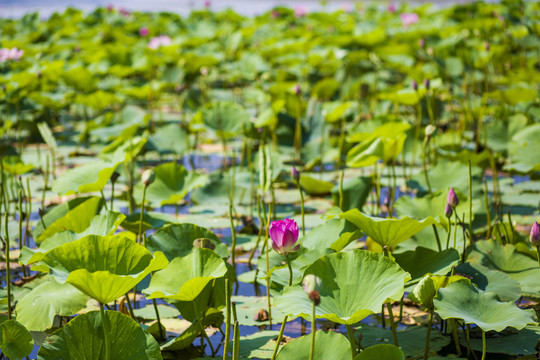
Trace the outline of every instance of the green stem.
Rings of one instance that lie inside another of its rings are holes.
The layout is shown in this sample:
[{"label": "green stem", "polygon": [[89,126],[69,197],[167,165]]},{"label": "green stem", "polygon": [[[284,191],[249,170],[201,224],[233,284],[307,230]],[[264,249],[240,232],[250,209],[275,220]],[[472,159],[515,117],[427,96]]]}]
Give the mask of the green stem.
[{"label": "green stem", "polygon": [[[470,233],[469,245],[472,245],[473,238],[472,225],[472,213],[473,215],[472,208],[472,167],[470,159],[468,162],[468,166],[469,186],[469,235]],[[489,208],[485,210],[489,212]]]},{"label": "green stem", "polygon": [[446,243],[446,249],[450,248],[449,247],[451,232],[452,227],[451,224],[451,217],[448,217],[448,223],[449,221],[448,228]]},{"label": "green stem", "polygon": [[540,268],[540,246],[537,246],[537,258],[539,266]]},{"label": "green stem", "polygon": [[456,349],[458,356],[461,356],[461,350],[458,338],[457,328],[456,321],[458,320],[454,319],[451,319],[452,327],[452,333]]},{"label": "green stem", "polygon": [[342,211],[343,209],[343,186],[344,170],[342,170],[340,175],[339,188],[339,207]]},{"label": "green stem", "polygon": [[454,227],[453,246],[454,250],[456,247],[456,243],[458,227],[458,221],[456,208],[453,209],[454,213],[454,218],[455,222]]},{"label": "green stem", "polygon": [[107,201],[106,200],[103,190],[100,190],[100,192],[103,202],[104,206],[106,211],[108,211]]},{"label": "green stem", "polygon": [[293,272],[290,259],[289,258],[289,254],[285,255],[286,259],[287,267],[288,265],[289,275],[289,281],[288,285],[289,287],[292,286],[293,276]]},{"label": "green stem", "polygon": [[304,237],[305,233],[305,217],[304,202],[304,198],[302,189],[299,183],[299,181],[296,182],[300,194],[301,202],[301,207],[302,225],[302,234]]},{"label": "green stem", "polygon": [[[20,183],[20,187],[18,195],[19,218],[19,238],[18,240],[19,250],[21,250],[23,246],[23,214],[22,203],[23,195],[22,188],[23,190],[22,182],[22,180]],[[27,275],[26,270],[26,266],[22,265],[23,276],[26,277]]]},{"label": "green stem", "polygon": [[166,337],[164,333],[163,332],[163,327],[161,321],[156,299],[152,299],[153,304],[157,320],[158,324],[159,331],[159,335],[161,340],[166,340]]},{"label": "green stem", "polygon": [[236,255],[235,257],[236,247],[237,241],[236,232],[233,219],[233,208],[232,199],[230,199],[229,208],[229,216],[231,231],[232,238],[231,253],[231,259],[233,267],[234,273],[235,279],[236,277],[236,261],[235,263]]},{"label": "green stem", "polygon": [[485,331],[482,330],[482,356],[481,360],[485,360],[486,356],[486,344]]},{"label": "green stem", "polygon": [[491,216],[489,204],[488,195],[487,181],[484,179],[483,183],[484,187],[484,201],[486,210],[487,224],[486,240],[489,240],[491,232]]},{"label": "green stem", "polygon": [[103,303],[100,303],[100,312],[103,331],[104,335],[105,351],[105,356],[104,360],[110,360],[110,355],[111,349],[110,338],[111,334],[109,334],[108,318],[105,317],[105,314],[104,307]]},{"label": "green stem", "polygon": [[428,325],[427,329],[425,345],[424,354],[424,360],[427,360],[429,355],[430,341],[430,337],[433,319],[433,310],[430,310],[429,315]]},{"label": "green stem", "polygon": [[283,321],[280,330],[276,343],[273,354],[271,360],[275,360],[276,357],[278,352],[281,341],[284,331],[288,316],[283,317]]},{"label": "green stem", "polygon": [[110,203],[110,207],[111,211],[114,211],[113,205],[114,201],[114,192],[115,182],[112,182],[111,196]]},{"label": "green stem", "polygon": [[357,353],[356,349],[357,349],[356,343],[354,335],[354,332],[351,325],[346,325],[347,334],[350,342],[352,359],[353,359],[356,357]]},{"label": "green stem", "polygon": [[312,320],[311,339],[311,344],[310,351],[309,360],[313,360],[314,356],[315,348],[315,340],[317,328],[316,325],[315,304],[316,303],[312,301]]},{"label": "green stem", "polygon": [[43,209],[46,207],[44,205],[45,201],[46,191],[48,186],[49,170],[49,156],[47,156],[46,159],[46,170],[44,174],[44,185],[42,193],[41,206],[42,210]]},{"label": "green stem", "polygon": [[4,231],[5,235],[6,257],[6,282],[7,292],[8,314],[8,319],[12,319],[11,294],[11,287],[10,276],[11,278],[10,269],[10,244],[8,224],[8,212],[4,212]]},{"label": "green stem", "polygon": [[234,341],[232,359],[234,360],[238,360],[239,356],[239,346],[240,338],[239,329],[239,325],[238,321],[235,321],[234,326]]},{"label": "green stem", "polygon": [[435,225],[432,225],[433,230],[435,235],[438,247],[439,252],[443,251],[442,250],[440,238],[436,227]]},{"label": "green stem", "polygon": [[131,318],[132,317],[135,321],[136,319],[133,310],[133,308],[131,302],[129,298],[129,292],[125,294],[125,298],[127,303]]},{"label": "green stem", "polygon": [[[269,273],[270,275],[269,266],[269,244],[268,246],[269,231],[268,233],[270,223],[271,211],[270,207],[269,205],[268,213],[268,217],[265,228],[265,236],[266,258],[266,291],[268,307],[269,325],[270,330],[272,327],[271,309],[270,290],[270,278]],[[264,204],[263,202],[263,206],[264,208]]]},{"label": "green stem", "polygon": [[423,143],[422,152],[422,159],[423,171],[425,179],[428,189],[429,194],[431,194],[432,193],[432,189],[430,184],[429,179],[427,172],[426,155],[426,146],[428,141],[426,138]]},{"label": "green stem", "polygon": [[206,332],[203,324],[201,319],[199,317],[199,313],[197,305],[197,301],[193,301],[193,303],[195,314],[196,320],[199,324],[200,325],[202,340],[201,338],[201,346],[204,347],[203,345],[203,341],[202,339],[206,339],[208,343],[212,353],[213,356],[214,352],[214,349],[212,344]]},{"label": "green stem", "polygon": [[391,328],[393,337],[394,345],[399,347],[395,323],[393,314],[392,307],[391,303],[387,303],[387,307],[389,315],[390,326]]},{"label": "green stem", "polygon": [[226,310],[226,325],[225,338],[224,349],[223,360],[227,360],[228,359],[228,355],[230,342],[230,338],[231,312],[231,308],[230,295],[231,297],[229,286],[229,279],[225,278],[225,288]]},{"label": "green stem", "polygon": [[[140,210],[139,224],[138,233],[138,237],[139,243],[143,244],[142,235],[143,216],[144,210],[144,206],[146,195],[147,186],[145,183],[143,190],[143,195]],[[146,247],[146,244],[143,245]],[[145,239],[144,242],[146,242]]]}]

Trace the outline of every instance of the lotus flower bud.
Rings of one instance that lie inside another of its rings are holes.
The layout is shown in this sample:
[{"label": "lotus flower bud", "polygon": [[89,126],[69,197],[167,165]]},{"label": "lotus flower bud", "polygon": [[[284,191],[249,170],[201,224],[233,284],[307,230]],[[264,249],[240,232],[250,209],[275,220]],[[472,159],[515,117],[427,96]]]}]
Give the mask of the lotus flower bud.
[{"label": "lotus flower bud", "polygon": [[489,42],[485,42],[484,47],[486,51],[489,51],[490,49],[490,44]]},{"label": "lotus flower bud", "polygon": [[530,239],[531,244],[536,247],[540,247],[540,226],[536,220],[531,229],[530,236],[529,241]]},{"label": "lotus flower bud", "polygon": [[453,214],[453,209],[451,205],[447,203],[444,210],[445,214],[448,218],[451,218]]},{"label": "lotus flower bud", "polygon": [[416,81],[414,79],[412,82],[412,87],[416,92],[418,89],[418,85]]},{"label": "lotus flower bud", "polygon": [[304,277],[302,284],[303,291],[309,294],[311,292],[319,289],[322,282],[322,280],[318,277],[312,274],[309,274]]},{"label": "lotus flower bud", "polygon": [[451,205],[452,207],[456,207],[459,203],[459,201],[458,197],[453,188],[450,188],[447,198],[447,203]]},{"label": "lotus flower bud", "polygon": [[426,78],[424,81],[424,85],[427,91],[428,90],[430,89],[430,80]]},{"label": "lotus flower bud", "polygon": [[300,174],[298,170],[293,166],[291,171],[291,175],[294,181],[297,182],[298,182],[300,178]]},{"label": "lotus flower bud", "polygon": [[148,169],[143,172],[141,179],[145,186],[149,186],[150,184],[154,182],[155,178],[155,173],[153,170],[149,169]]},{"label": "lotus flower bud", "polygon": [[115,170],[111,176],[111,182],[114,183],[117,181],[120,176],[121,175],[117,172]]},{"label": "lotus flower bud", "polygon": [[419,47],[424,48],[425,44],[425,40],[422,38],[420,38],[418,42]]},{"label": "lotus flower bud", "polygon": [[297,83],[294,87],[294,91],[295,95],[299,95],[301,94],[301,90],[298,84]]},{"label": "lotus flower bud", "polygon": [[269,234],[272,241],[272,246],[275,251],[282,255],[288,255],[289,253],[297,251],[299,249],[299,245],[296,245],[298,238],[299,233],[297,224],[295,220],[291,219],[285,219],[272,222],[269,229]]},{"label": "lotus flower bud", "polygon": [[427,125],[425,129],[425,135],[426,137],[430,137],[436,132],[437,128],[434,126],[430,124],[431,125]]}]

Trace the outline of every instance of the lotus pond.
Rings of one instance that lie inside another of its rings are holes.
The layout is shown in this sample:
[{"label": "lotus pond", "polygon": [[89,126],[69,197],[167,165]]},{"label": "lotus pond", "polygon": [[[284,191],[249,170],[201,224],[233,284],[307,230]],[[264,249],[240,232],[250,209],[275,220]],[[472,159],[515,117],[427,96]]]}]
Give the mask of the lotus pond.
[{"label": "lotus pond", "polygon": [[478,2],[448,7],[360,4],[337,11],[310,12],[282,7],[248,18],[231,11],[195,11],[185,18],[173,13],[139,13],[111,7],[85,13],[71,8],[42,20],[37,13],[17,19],[0,19],[1,226],[0,350],[9,359],[325,359],[537,359],[539,349],[540,247],[539,205],[540,177],[540,2],[511,0],[494,3]]}]

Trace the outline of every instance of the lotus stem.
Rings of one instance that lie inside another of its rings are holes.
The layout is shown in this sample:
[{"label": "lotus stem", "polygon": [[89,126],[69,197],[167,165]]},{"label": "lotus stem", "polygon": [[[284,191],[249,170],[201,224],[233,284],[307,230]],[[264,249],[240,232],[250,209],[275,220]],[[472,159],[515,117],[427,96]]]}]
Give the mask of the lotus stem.
[{"label": "lotus stem", "polygon": [[343,209],[343,184],[344,174],[344,170],[342,170],[340,174],[339,187],[339,207],[342,211]]},{"label": "lotus stem", "polygon": [[455,221],[454,228],[453,245],[453,248],[456,248],[456,243],[458,227],[458,217],[456,209],[454,207],[454,217]]},{"label": "lotus stem", "polygon": [[435,225],[432,225],[432,226],[436,239],[439,252],[443,251],[442,250],[440,238],[438,232],[438,231]]},{"label": "lotus stem", "polygon": [[[269,257],[269,248],[268,243],[269,233],[268,231],[270,222],[271,210],[269,205],[268,213],[268,217],[265,228],[265,236],[266,258],[266,288],[268,308],[269,324],[270,330],[272,327],[271,309],[270,290],[270,284]],[[264,208],[264,203],[263,206]]]},{"label": "lotus stem", "polygon": [[404,295],[403,295],[400,300],[400,306],[399,319],[399,323],[401,323],[403,319],[403,311],[404,299]]},{"label": "lotus stem", "polygon": [[288,315],[284,316],[283,320],[278,337],[276,341],[276,343],[273,354],[271,360],[275,360],[276,357],[278,353],[279,348],[284,331],[286,324],[286,323],[288,319]]},{"label": "lotus stem", "polygon": [[231,313],[231,296],[229,286],[229,280],[227,277],[225,280],[225,289],[226,311],[226,325],[225,338],[224,349],[223,360],[227,360],[228,359],[228,355],[230,343],[230,339]]},{"label": "lotus stem", "polygon": [[234,341],[232,359],[234,360],[238,360],[239,356],[239,346],[240,338],[239,329],[239,325],[238,321],[235,321],[234,324]]},{"label": "lotus stem", "polygon": [[108,211],[108,209],[107,202],[103,191],[101,188],[100,192],[104,205],[106,211]]},{"label": "lotus stem", "polygon": [[110,360],[110,355],[111,349],[108,319],[105,315],[104,304],[100,302],[100,311],[102,327],[104,335],[105,349],[105,360]]},{"label": "lotus stem", "polygon": [[390,327],[391,327],[394,344],[395,346],[399,346],[398,341],[395,323],[393,314],[392,307],[391,303],[387,303],[387,306],[389,315]]},{"label": "lotus stem", "polygon": [[166,340],[166,337],[164,333],[163,332],[163,327],[160,318],[159,310],[158,308],[156,298],[152,299],[153,305],[155,312],[158,324],[159,331],[159,335],[162,340]]},{"label": "lotus stem", "polygon": [[316,321],[315,308],[316,306],[314,301],[312,301],[312,320],[311,339],[311,344],[310,351],[309,360],[313,360],[314,356],[315,348],[315,340],[317,328],[316,325]]},{"label": "lotus stem", "polygon": [[[469,189],[469,235],[470,233],[469,245],[472,245],[473,238],[472,223],[472,167],[470,159],[468,162],[468,169]],[[486,210],[489,211],[489,209]]]},{"label": "lotus stem", "polygon": [[422,152],[422,159],[423,171],[427,187],[428,187],[428,193],[431,194],[432,194],[432,189],[430,184],[429,179],[427,172],[426,155],[426,151],[428,140],[428,138],[426,138],[423,143]]},{"label": "lotus stem", "polygon": [[235,259],[236,245],[237,241],[236,232],[233,219],[233,206],[232,201],[229,205],[229,218],[230,222],[232,239],[231,252],[231,259],[234,271],[235,277],[236,279],[236,264]]},{"label": "lotus stem", "polygon": [[25,246],[28,246],[28,240],[29,226],[30,216],[32,212],[32,201],[30,185],[30,180],[28,176],[26,180],[27,188],[27,199],[28,197],[27,206],[27,213],[25,227],[25,231],[24,242]]},{"label": "lotus stem", "polygon": [[[22,185],[22,181],[20,184],[20,188],[18,193],[18,197],[19,219],[19,238],[18,240],[19,250],[22,250],[23,244],[23,213],[22,204],[23,194],[22,189],[23,189]],[[23,275],[25,278],[27,275],[26,270],[26,266],[23,263],[22,267]]]},{"label": "lotus stem", "polygon": [[8,218],[8,214],[7,210],[4,214],[4,226],[6,253],[6,283],[7,293],[8,315],[8,319],[12,318],[11,295],[11,286],[10,277],[11,279],[10,270],[10,241],[9,237]]},{"label": "lotus stem", "polygon": [[489,240],[491,232],[491,216],[489,204],[488,195],[487,181],[484,179],[483,183],[484,189],[484,200],[486,211],[487,223],[487,227],[486,240]]},{"label": "lotus stem", "polygon": [[455,319],[451,319],[452,327],[452,333],[456,349],[457,355],[460,356],[461,356],[461,348],[459,344],[457,329],[456,321],[458,321]]},{"label": "lotus stem", "polygon": [[144,207],[146,195],[147,185],[145,184],[143,188],[143,195],[141,204],[140,209],[139,226],[138,231],[138,235],[139,243],[143,245],[146,249],[146,242],[145,238],[143,243],[142,234],[142,229],[143,219]]},{"label": "lotus stem", "polygon": [[259,197],[257,194],[257,200],[256,198],[257,206],[257,212],[259,220],[260,220],[259,229],[256,242],[255,245],[251,251],[248,260],[248,265],[251,271],[251,267],[252,265],[251,263],[255,253],[259,245],[261,239],[264,226],[264,219],[261,214],[261,200],[260,202]]},{"label": "lotus stem", "polygon": [[289,254],[287,254],[286,256],[285,254],[286,260],[286,262],[288,267],[289,273],[289,280],[288,285],[289,287],[292,286],[293,276],[293,272],[290,259],[289,258]]},{"label": "lotus stem", "polygon": [[353,359],[356,357],[357,353],[356,348],[357,348],[356,343],[356,341],[354,337],[354,332],[351,325],[347,324],[346,327],[348,337],[350,342],[352,359]]},{"label": "lotus stem", "polygon": [[46,191],[48,186],[49,170],[49,156],[46,156],[46,170],[44,174],[44,185],[42,191],[41,208],[45,208],[44,204],[45,202]]},{"label": "lotus stem", "polygon": [[303,192],[298,180],[296,182],[300,194],[301,202],[301,208],[302,226],[302,235],[305,236],[305,218],[304,199]]},{"label": "lotus stem", "polygon": [[214,354],[214,349],[212,344],[206,332],[203,324],[201,319],[199,317],[199,313],[197,305],[197,301],[193,301],[192,303],[193,303],[195,314],[196,320],[199,324],[201,329],[201,346],[204,350],[204,339],[206,339],[208,343],[211,350],[212,354]]},{"label": "lotus stem", "polygon": [[485,360],[486,356],[486,341],[485,332],[486,331],[482,330],[482,355],[481,360]]},{"label": "lotus stem", "polygon": [[114,201],[114,194],[115,182],[117,181],[112,181],[111,184],[111,190],[110,207],[111,211],[114,211],[113,205]]},{"label": "lotus stem", "polygon": [[435,312],[431,309],[429,313],[428,327],[427,328],[426,339],[424,353],[424,360],[427,360],[429,356],[430,341],[430,337],[433,320],[433,313]]},{"label": "lotus stem", "polygon": [[133,310],[133,308],[131,302],[129,298],[129,292],[125,294],[125,298],[127,303],[131,318],[132,317],[135,321],[136,319]]},{"label": "lotus stem", "polygon": [[540,268],[540,246],[537,246],[537,258],[539,266]]}]

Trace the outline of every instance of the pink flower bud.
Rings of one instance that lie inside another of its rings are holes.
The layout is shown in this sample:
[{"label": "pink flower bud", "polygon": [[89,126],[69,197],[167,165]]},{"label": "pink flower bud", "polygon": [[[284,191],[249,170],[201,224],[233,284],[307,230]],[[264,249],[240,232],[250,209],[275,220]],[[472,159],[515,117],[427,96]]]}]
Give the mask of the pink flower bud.
[{"label": "pink flower bud", "polygon": [[289,253],[297,251],[299,249],[299,245],[296,245],[298,238],[299,233],[297,223],[292,219],[285,219],[272,222],[269,229],[269,234],[271,238],[272,242],[272,246],[275,251],[282,255],[288,255]]},{"label": "pink flower bud", "polygon": [[540,246],[540,226],[536,220],[531,229],[530,236],[529,240],[533,246],[538,247]]},{"label": "pink flower bud", "polygon": [[146,37],[148,35],[149,31],[147,27],[141,27],[139,30],[139,35],[143,37]]},{"label": "pink flower bud", "polygon": [[291,175],[294,181],[299,181],[300,175],[299,171],[293,166],[291,171]]},{"label": "pink flower bud", "polygon": [[453,210],[451,205],[447,203],[444,210],[445,214],[448,218],[451,218],[453,214]]},{"label": "pink flower bud", "polygon": [[458,197],[453,188],[450,188],[447,198],[447,203],[451,205],[452,207],[456,207],[459,203],[459,201]]}]

